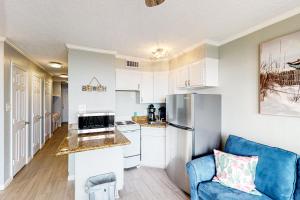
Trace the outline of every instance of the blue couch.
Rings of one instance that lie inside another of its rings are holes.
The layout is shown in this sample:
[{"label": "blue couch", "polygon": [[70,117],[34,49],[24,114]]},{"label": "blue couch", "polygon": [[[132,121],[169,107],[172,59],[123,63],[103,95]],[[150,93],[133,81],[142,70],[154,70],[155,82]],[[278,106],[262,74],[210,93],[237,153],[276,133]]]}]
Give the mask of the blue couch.
[{"label": "blue couch", "polygon": [[260,196],[250,194],[224,186],[216,182],[211,181],[215,174],[215,164],[213,155],[206,156],[193,160],[187,164],[187,172],[189,176],[191,195],[191,200],[300,200],[300,160],[298,154],[281,149],[260,144],[232,135],[227,140],[224,151],[232,154],[244,156],[250,156],[254,155],[259,156],[259,160],[256,171],[256,176],[255,181],[256,189],[263,194]]}]

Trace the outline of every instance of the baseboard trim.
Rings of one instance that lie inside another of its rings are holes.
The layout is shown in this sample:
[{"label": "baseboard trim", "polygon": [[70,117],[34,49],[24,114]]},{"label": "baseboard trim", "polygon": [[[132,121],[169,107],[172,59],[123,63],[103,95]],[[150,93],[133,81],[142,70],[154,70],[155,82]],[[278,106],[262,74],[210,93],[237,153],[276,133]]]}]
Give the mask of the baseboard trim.
[{"label": "baseboard trim", "polygon": [[75,175],[69,175],[68,177],[68,181],[74,181],[75,179]]},{"label": "baseboard trim", "polygon": [[5,190],[8,185],[12,182],[13,178],[11,177],[7,180],[6,181],[4,184],[5,185],[0,185],[0,191]]},{"label": "baseboard trim", "polygon": [[26,165],[30,163],[32,159],[32,156],[29,156],[26,161]]}]

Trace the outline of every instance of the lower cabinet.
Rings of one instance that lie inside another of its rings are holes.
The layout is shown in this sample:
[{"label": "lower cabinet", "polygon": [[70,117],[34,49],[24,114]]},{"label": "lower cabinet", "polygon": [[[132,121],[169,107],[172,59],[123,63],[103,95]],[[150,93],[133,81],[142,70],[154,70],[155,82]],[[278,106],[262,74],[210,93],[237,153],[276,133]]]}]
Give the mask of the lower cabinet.
[{"label": "lower cabinet", "polygon": [[166,129],[164,128],[145,127],[141,127],[141,136],[142,134],[141,143],[141,154],[142,154],[141,158],[141,162],[143,166],[146,166],[160,168],[165,168],[166,160]]}]

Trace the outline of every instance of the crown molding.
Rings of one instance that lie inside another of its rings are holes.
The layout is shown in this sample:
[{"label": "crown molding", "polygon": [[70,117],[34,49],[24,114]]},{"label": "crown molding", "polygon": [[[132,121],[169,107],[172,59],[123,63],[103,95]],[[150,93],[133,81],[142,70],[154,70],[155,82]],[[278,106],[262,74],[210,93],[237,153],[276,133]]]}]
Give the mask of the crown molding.
[{"label": "crown molding", "polygon": [[168,59],[170,60],[180,56],[197,48],[201,46],[202,45],[207,44],[215,46],[220,46],[220,43],[216,41],[208,39],[204,39],[206,40],[202,40],[202,41],[195,44],[187,48],[180,52],[175,54]]},{"label": "crown molding", "polygon": [[52,76],[54,75],[51,72],[47,71],[45,67],[40,64],[33,58],[28,54],[20,48],[16,46],[13,42],[7,39],[6,38],[5,42],[21,54],[32,62],[39,67],[45,71]]},{"label": "crown molding", "polygon": [[151,59],[138,57],[131,56],[119,54],[116,54],[116,58],[121,59],[127,60],[131,60],[141,62],[149,62],[153,61]]},{"label": "crown molding", "polygon": [[117,53],[116,51],[101,49],[96,48],[92,48],[84,46],[77,45],[71,44],[65,44],[67,48],[68,49],[79,50],[92,52],[105,54],[109,54],[116,55]]},{"label": "crown molding", "polygon": [[248,29],[241,32],[232,36],[231,36],[224,40],[219,43],[219,46],[223,45],[230,42],[248,35],[262,29],[277,23],[287,19],[294,16],[298,14],[300,14],[300,6],[299,6],[280,15],[265,21]]}]

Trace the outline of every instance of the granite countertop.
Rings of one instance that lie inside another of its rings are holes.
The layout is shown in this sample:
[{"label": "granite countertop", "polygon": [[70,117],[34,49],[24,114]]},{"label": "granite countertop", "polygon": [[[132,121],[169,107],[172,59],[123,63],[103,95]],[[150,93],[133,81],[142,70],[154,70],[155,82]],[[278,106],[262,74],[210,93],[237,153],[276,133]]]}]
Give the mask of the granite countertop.
[{"label": "granite countertop", "polygon": [[160,122],[152,124],[149,124],[147,118],[147,116],[139,116],[135,117],[132,117],[132,120],[140,125],[140,126],[145,127],[160,128],[166,128],[166,122]]},{"label": "granite countertop", "polygon": [[130,144],[130,142],[123,134],[116,130],[117,131],[109,132],[101,132],[97,133],[81,134],[78,135],[76,130],[70,130],[69,132],[69,136],[65,138],[61,144],[60,145],[56,154],[58,156],[81,152],[86,151],[101,149],[113,147],[118,146],[122,146]]}]

